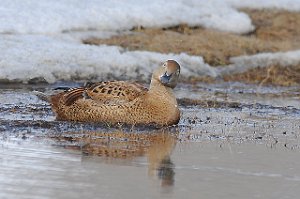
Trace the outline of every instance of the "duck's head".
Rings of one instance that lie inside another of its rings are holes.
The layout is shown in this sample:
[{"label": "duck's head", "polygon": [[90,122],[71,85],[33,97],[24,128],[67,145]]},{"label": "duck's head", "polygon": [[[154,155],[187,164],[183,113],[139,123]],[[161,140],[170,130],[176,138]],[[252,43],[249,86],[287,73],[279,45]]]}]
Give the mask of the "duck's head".
[{"label": "duck's head", "polygon": [[153,72],[152,79],[156,80],[162,84],[167,87],[174,88],[176,87],[179,77],[180,73],[180,66],[176,61],[172,60],[168,60],[165,62]]}]

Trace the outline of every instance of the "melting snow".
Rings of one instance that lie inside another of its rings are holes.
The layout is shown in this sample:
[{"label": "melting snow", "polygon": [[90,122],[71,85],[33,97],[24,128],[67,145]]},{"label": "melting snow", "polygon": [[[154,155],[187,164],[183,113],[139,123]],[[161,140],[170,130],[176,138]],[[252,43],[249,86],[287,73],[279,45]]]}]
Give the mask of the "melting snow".
[{"label": "melting snow", "polygon": [[21,35],[17,36],[11,35],[2,36],[3,40],[0,44],[0,49],[5,49],[0,55],[0,79],[4,79],[14,81],[20,81],[27,82],[31,79],[36,78],[44,78],[47,82],[52,83],[58,80],[83,79],[98,78],[96,79],[106,78],[110,76],[117,78],[136,78],[142,80],[148,80],[152,70],[164,61],[168,59],[176,59],[182,66],[182,72],[185,76],[200,75],[206,75],[215,76],[217,75],[213,68],[203,62],[202,57],[192,56],[185,54],[165,54],[150,52],[137,51],[129,52],[119,47],[113,46],[96,46],[79,44],[74,42],[68,42],[59,39],[41,35]]},{"label": "melting snow", "polygon": [[[18,81],[25,82],[35,78],[41,78],[51,83],[60,80],[66,80],[96,78],[100,79],[109,77],[148,79],[154,67],[169,59],[175,59],[183,66],[182,75],[186,77],[202,75],[209,75],[215,77],[226,72],[221,69],[211,67],[203,61],[203,57],[195,56],[190,56],[184,53],[180,54],[164,54],[138,51],[128,52],[120,47],[108,46],[96,46],[84,45],[79,42],[82,38],[95,33],[104,37],[108,37],[130,29],[135,26],[154,27],[163,27],[177,25],[182,22],[194,26],[201,26],[240,34],[249,32],[254,28],[248,15],[236,9],[244,7],[259,8],[278,8],[296,11],[300,11],[300,0],[246,0],[242,1],[234,0],[182,0],[172,1],[154,0],[150,1],[142,0],[138,1],[132,0],[117,1],[91,0],[84,1],[78,0],[63,0],[59,1],[49,0],[28,0],[24,1],[14,0],[1,0],[0,9],[0,80]],[[250,56],[243,56],[230,59],[232,63],[227,72],[233,71],[244,70],[250,67],[267,66],[272,63],[279,63],[283,65],[298,64],[300,58],[299,51],[280,53],[267,53]]]}]

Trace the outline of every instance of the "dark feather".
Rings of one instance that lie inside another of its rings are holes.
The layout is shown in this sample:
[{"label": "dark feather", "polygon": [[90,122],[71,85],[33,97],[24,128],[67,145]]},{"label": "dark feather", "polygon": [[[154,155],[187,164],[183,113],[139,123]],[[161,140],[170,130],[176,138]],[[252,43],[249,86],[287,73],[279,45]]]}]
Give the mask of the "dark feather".
[{"label": "dark feather", "polygon": [[69,106],[73,104],[76,100],[84,98],[85,89],[83,88],[75,88],[73,89],[72,89],[68,91],[66,91],[66,94],[64,96],[65,105]]}]

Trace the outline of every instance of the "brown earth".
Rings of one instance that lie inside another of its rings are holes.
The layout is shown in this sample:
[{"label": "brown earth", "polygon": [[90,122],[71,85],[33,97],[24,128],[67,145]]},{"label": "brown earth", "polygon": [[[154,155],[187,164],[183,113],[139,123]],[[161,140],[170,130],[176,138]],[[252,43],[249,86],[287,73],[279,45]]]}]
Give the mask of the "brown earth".
[{"label": "brown earth", "polygon": [[[300,12],[291,12],[279,10],[255,10],[243,9],[242,11],[247,13],[251,17],[252,21],[256,28],[253,32],[246,35],[239,35],[231,33],[222,32],[210,29],[205,29],[201,27],[189,27],[185,23],[175,27],[163,28],[147,28],[139,27],[132,30],[132,34],[117,36],[107,39],[91,38],[85,39],[82,43],[96,45],[104,44],[121,46],[129,50],[142,50],[153,51],[163,53],[178,53],[185,52],[191,55],[203,56],[205,61],[212,66],[226,65],[230,63],[228,58],[243,55],[251,55],[264,52],[271,52],[286,51],[300,49]],[[300,66],[288,67],[282,75],[280,72],[283,67],[277,66],[270,66],[269,68],[255,69],[242,74],[227,76],[223,80],[234,81],[244,81],[254,83],[269,83],[279,85],[291,85],[300,83],[299,78]],[[290,73],[293,78],[288,78]],[[204,79],[200,77],[198,80]],[[276,74],[279,74],[279,79]]]},{"label": "brown earth", "polygon": [[251,69],[248,71],[240,74],[228,75],[227,75],[223,77],[225,81],[242,81],[248,83],[256,83],[262,85],[269,84],[283,86],[295,86],[300,84],[300,65],[294,66],[290,66],[284,67],[276,65],[273,65],[269,67]]}]

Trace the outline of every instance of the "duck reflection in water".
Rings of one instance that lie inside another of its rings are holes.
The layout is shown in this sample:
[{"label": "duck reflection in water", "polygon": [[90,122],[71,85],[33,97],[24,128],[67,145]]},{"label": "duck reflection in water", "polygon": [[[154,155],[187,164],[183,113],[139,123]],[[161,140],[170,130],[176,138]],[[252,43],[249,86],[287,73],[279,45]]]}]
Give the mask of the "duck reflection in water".
[{"label": "duck reflection in water", "polygon": [[176,144],[177,138],[177,134],[166,130],[161,129],[159,130],[153,130],[149,132],[125,132],[121,130],[117,130],[114,132],[71,132],[59,134],[60,135],[51,136],[51,139],[55,139],[57,144],[66,148],[71,149],[81,150],[84,155],[94,155],[103,157],[105,162],[111,164],[123,164],[127,162],[131,162],[136,158],[146,156],[148,161],[148,172],[149,176],[157,175],[161,182],[161,187],[169,187],[173,185],[175,176],[174,165],[171,160],[170,156]]}]

